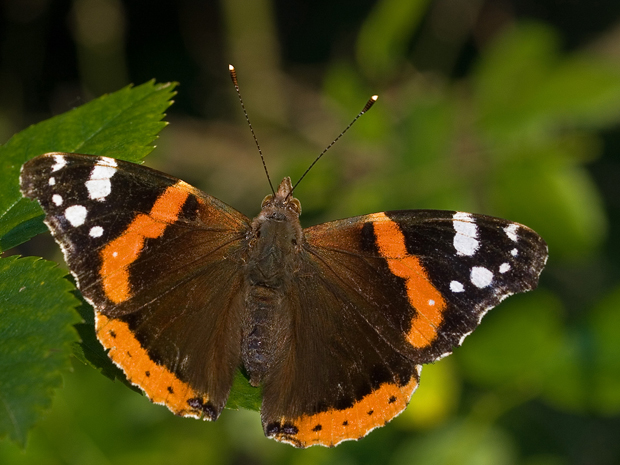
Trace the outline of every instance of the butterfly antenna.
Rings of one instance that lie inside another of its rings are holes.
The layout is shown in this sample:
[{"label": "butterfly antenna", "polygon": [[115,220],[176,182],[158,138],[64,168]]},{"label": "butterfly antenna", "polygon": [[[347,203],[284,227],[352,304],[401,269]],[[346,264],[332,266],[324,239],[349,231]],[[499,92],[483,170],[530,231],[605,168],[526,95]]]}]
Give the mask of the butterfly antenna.
[{"label": "butterfly antenna", "polygon": [[263,166],[265,172],[272,192],[275,197],[275,191],[267,169],[264,157],[261,150],[260,146],[254,131],[247,112],[243,101],[241,96],[239,87],[237,77],[236,71],[233,65],[229,64],[229,72],[237,93],[242,109],[251,132],[255,143],[259,152]]},{"label": "butterfly antenna", "polygon": [[346,133],[359,118],[371,108],[378,99],[378,95],[373,95],[367,102],[361,111],[357,115],[341,133],[321,152],[295,184],[291,190],[287,197],[292,195],[293,192],[303,179],[313,167],[326,152]]}]

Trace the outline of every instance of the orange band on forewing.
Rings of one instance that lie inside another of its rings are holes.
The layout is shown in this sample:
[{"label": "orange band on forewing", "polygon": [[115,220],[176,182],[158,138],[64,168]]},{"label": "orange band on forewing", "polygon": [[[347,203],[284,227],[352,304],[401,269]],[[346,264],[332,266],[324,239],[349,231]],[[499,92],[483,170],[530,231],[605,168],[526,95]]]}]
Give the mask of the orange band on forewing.
[{"label": "orange band on forewing", "polygon": [[181,210],[189,195],[188,185],[181,180],[174,185],[169,187],[156,201],[149,214],[138,214],[123,234],[106,246],[101,253],[101,262],[100,274],[105,294],[108,299],[115,303],[120,303],[129,299],[131,294],[128,269],[131,264],[137,260],[143,248],[145,239],[161,237],[167,226],[177,221]]},{"label": "orange band on forewing", "polygon": [[289,423],[295,426],[298,431],[293,435],[280,434],[273,437],[277,440],[290,443],[298,447],[306,447],[318,444],[331,447],[345,440],[360,439],[373,429],[382,426],[403,411],[407,405],[418,384],[417,377],[413,375],[408,384],[401,387],[390,383],[383,384],[380,388],[369,394],[349,408],[342,410],[332,409],[313,415],[305,415],[295,419],[280,418],[281,424]]},{"label": "orange band on forewing", "polygon": [[443,320],[443,313],[446,308],[446,304],[440,292],[431,282],[426,271],[417,257],[408,254],[406,249],[405,238],[398,224],[391,220],[383,212],[368,216],[372,222],[378,248],[381,255],[387,262],[391,272],[395,275],[406,280],[406,291],[409,302],[417,313],[411,324],[411,328],[407,336],[410,343],[418,348],[427,347],[437,336],[437,329]]},{"label": "orange band on forewing", "polygon": [[173,412],[178,415],[200,418],[201,413],[187,405],[190,399],[201,399],[204,404],[209,400],[206,396],[195,391],[165,367],[155,363],[133,334],[126,323],[117,319],[110,319],[97,312],[96,319],[96,327],[97,337],[105,348],[110,349],[108,355],[115,363],[123,369],[129,381],[138,386],[145,392],[152,402],[165,405]]}]

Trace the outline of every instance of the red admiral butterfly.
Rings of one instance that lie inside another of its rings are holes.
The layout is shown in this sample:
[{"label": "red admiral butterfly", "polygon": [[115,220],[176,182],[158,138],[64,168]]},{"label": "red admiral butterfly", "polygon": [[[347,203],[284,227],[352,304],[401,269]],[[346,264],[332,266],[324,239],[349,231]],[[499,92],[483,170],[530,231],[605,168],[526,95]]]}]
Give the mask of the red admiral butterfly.
[{"label": "red admiral butterfly", "polygon": [[316,445],[333,446],[344,440],[360,438],[403,412],[419,382],[421,366],[444,357],[477,327],[483,315],[509,295],[534,289],[548,256],[544,240],[526,226],[493,217],[453,211],[416,210],[384,212],[329,222],[305,229],[300,226],[301,203],[293,197],[290,179],[285,177],[275,193],[264,198],[261,211],[253,221],[217,199],[173,177],[142,166],[105,157],[64,153],[48,153],[32,159],[22,167],[21,188],[25,196],[39,201],[46,214],[46,221],[85,297],[95,307],[97,336],[113,360],[154,403],[165,404],[174,414],[216,421],[226,403],[236,370],[241,366],[252,385],[262,387],[261,417],[266,436],[301,447]]}]

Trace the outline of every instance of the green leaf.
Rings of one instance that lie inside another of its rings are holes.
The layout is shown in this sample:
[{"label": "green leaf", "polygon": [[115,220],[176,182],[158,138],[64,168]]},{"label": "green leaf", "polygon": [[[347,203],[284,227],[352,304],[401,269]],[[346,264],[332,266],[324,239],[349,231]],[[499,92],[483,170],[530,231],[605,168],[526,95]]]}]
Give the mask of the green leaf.
[{"label": "green leaf", "polygon": [[251,386],[247,378],[238,370],[235,376],[231,392],[226,405],[226,408],[239,410],[238,409],[242,408],[250,410],[259,411],[262,403],[262,392],[261,388]]},{"label": "green leaf", "polygon": [[138,163],[154,148],[152,144],[158,133],[167,123],[161,121],[173,95],[174,84],[157,84],[152,81],[136,87],[127,87],[109,95],[105,95],[80,107],[32,126],[14,136],[4,145],[0,147],[0,220],[0,246],[5,250],[27,240],[42,230],[40,218],[42,212],[36,203],[23,202],[19,187],[19,174],[22,164],[35,156],[51,151],[74,152],[109,156]]},{"label": "green leaf", "polygon": [[[0,251],[8,250],[24,242],[30,238],[48,230],[43,221],[44,215],[38,203],[25,198],[20,198],[0,219]],[[2,192],[0,190],[0,197]]]},{"label": "green leaf", "polygon": [[51,406],[53,391],[62,384],[61,371],[69,368],[70,345],[79,338],[72,325],[80,320],[74,309],[79,302],[70,293],[72,286],[64,277],[65,272],[57,268],[56,264],[32,257],[24,258],[13,257],[0,259],[0,353],[0,436],[6,436],[24,446],[30,429]]},{"label": "green leaf", "polygon": [[[23,445],[27,432],[51,402],[52,388],[60,385],[59,368],[66,364],[67,356],[72,353],[80,360],[97,368],[105,375],[130,385],[121,371],[109,360],[94,334],[92,309],[84,302],[80,309],[87,323],[76,324],[77,331],[82,338],[82,344],[77,344],[77,332],[69,326],[68,330],[75,341],[72,346],[58,342],[67,340],[66,332],[57,327],[64,322],[69,324],[80,319],[72,309],[80,302],[70,295],[56,295],[73,289],[70,282],[61,278],[63,272],[46,268],[44,261],[33,259],[3,259],[1,271],[10,274],[1,280],[0,296],[8,302],[12,301],[12,293],[17,292],[19,297],[31,297],[32,293],[18,293],[33,287],[32,282],[48,286],[53,276],[58,279],[53,289],[43,291],[40,300],[27,300],[20,310],[28,314],[19,318],[22,328],[9,318],[20,307],[19,303],[0,309],[1,363],[7,367],[0,372],[0,410],[0,435],[7,435]],[[174,85],[150,82],[134,88],[128,87],[95,100],[83,106],[30,127],[15,136],[0,149],[0,248],[4,250],[15,246],[44,231],[43,213],[37,203],[22,198],[19,188],[19,172],[22,164],[30,158],[49,151],[77,152],[110,156],[134,162],[138,162],[153,149],[152,143],[166,123],[161,120],[173,94]],[[36,339],[37,323],[49,331],[49,341]],[[57,315],[59,320],[50,323],[50,315]],[[25,336],[15,332],[21,328]],[[51,310],[48,302],[54,302]],[[32,333],[34,340],[28,337]]]}]

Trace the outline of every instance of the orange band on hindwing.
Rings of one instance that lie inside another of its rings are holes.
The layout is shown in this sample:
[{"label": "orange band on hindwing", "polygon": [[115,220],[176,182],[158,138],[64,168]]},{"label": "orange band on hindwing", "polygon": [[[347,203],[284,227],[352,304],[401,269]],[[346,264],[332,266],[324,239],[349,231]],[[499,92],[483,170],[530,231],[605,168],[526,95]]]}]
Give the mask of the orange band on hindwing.
[{"label": "orange band on hindwing", "polygon": [[407,336],[408,340],[414,347],[423,348],[431,344],[437,336],[437,329],[443,320],[443,313],[446,308],[446,303],[440,292],[431,282],[426,271],[417,257],[408,254],[406,249],[405,238],[398,224],[382,213],[368,215],[373,225],[377,246],[381,255],[387,262],[390,270],[393,274],[406,280],[406,290],[409,303],[417,312],[411,323],[411,328]]},{"label": "orange band on hindwing", "polygon": [[161,237],[167,226],[177,221],[182,208],[190,194],[189,187],[186,183],[180,181],[169,187],[158,197],[149,214],[138,214],[133,220],[123,234],[108,244],[101,252],[101,263],[100,274],[105,295],[111,301],[118,304],[127,300],[131,297],[131,293],[129,277],[129,266],[137,260],[143,248],[145,239]]},{"label": "orange band on hindwing", "polygon": [[404,410],[418,385],[419,372],[421,367],[417,366],[416,372],[406,385],[401,386],[391,383],[385,383],[349,408],[343,409],[332,409],[312,415],[303,415],[296,419],[279,418],[280,427],[294,431],[288,434],[281,430],[273,434],[274,438],[282,442],[286,442],[298,447],[306,447],[319,444],[330,447],[334,446],[345,440],[356,440],[363,437],[375,428],[384,425]]},{"label": "orange band on hindwing", "polygon": [[201,417],[201,413],[187,403],[193,399],[200,399],[203,404],[208,402],[208,397],[195,391],[186,383],[178,379],[178,377],[164,366],[156,364],[149,356],[147,352],[140,344],[126,323],[117,319],[111,319],[100,313],[96,314],[96,332],[99,340],[105,348],[110,349],[108,355],[116,364],[122,368],[130,382],[140,387],[147,395],[152,402],[165,405],[175,414],[185,416]]}]

